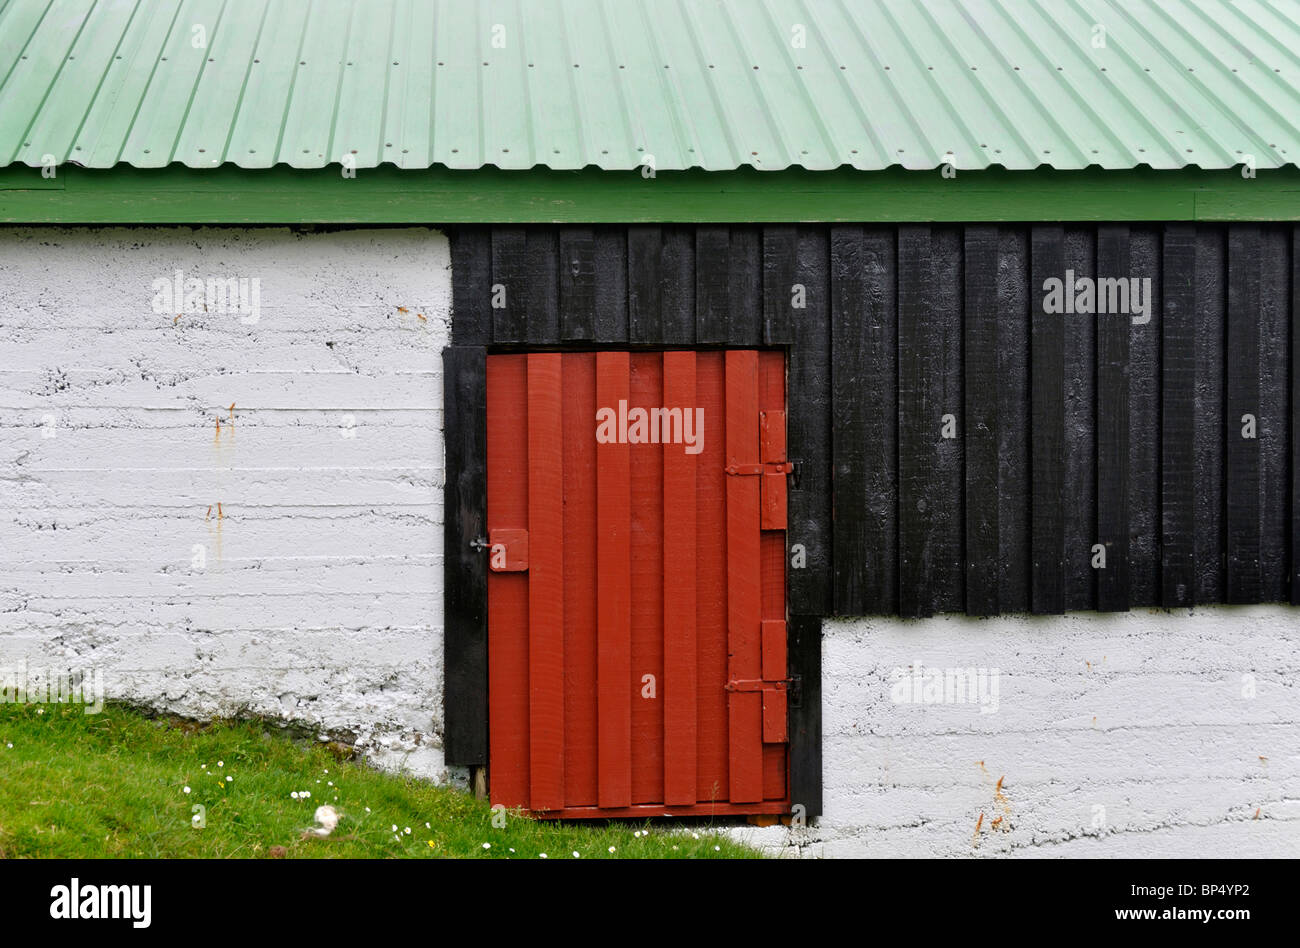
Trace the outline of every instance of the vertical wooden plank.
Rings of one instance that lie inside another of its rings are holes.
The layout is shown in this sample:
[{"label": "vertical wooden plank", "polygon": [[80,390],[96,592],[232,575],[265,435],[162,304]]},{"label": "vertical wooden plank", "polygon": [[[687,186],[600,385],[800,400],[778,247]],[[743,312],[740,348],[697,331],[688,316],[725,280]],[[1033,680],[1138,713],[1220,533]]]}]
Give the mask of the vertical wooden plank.
[{"label": "vertical wooden plank", "polygon": [[899,612],[907,618],[933,614],[932,590],[937,583],[934,574],[939,567],[935,540],[934,511],[939,500],[933,476],[940,433],[938,421],[942,411],[933,395],[940,371],[932,313],[931,229],[926,225],[901,225],[898,230],[898,512],[899,550]]},{"label": "vertical wooden plank", "polygon": [[443,350],[446,478],[444,492],[444,755],[450,765],[484,765],[488,761],[487,649],[487,577],[485,553],[471,544],[486,536],[486,355],[481,346],[450,346]]},{"label": "vertical wooden plank", "polygon": [[633,343],[660,343],[662,334],[660,311],[661,302],[662,242],[661,228],[655,226],[634,226],[628,228],[628,300],[629,340]]},{"label": "vertical wooden plank", "polygon": [[1195,525],[1194,492],[1196,419],[1195,412],[1196,361],[1195,356],[1196,275],[1196,232],[1194,224],[1167,224],[1163,230],[1163,288],[1161,384],[1161,604],[1166,607],[1189,607],[1195,604]]},{"label": "vertical wooden plank", "polygon": [[492,229],[491,276],[492,338],[496,343],[519,343],[527,340],[527,312],[530,295],[528,284],[529,257],[527,231],[521,227],[500,227]]},{"label": "vertical wooden plank", "polygon": [[696,231],[696,340],[702,344],[723,344],[729,342],[731,255],[729,229],[724,226],[698,226]]},{"label": "vertical wooden plank", "polygon": [[1062,613],[1064,609],[1064,440],[1064,349],[1063,314],[1046,312],[1048,297],[1045,284],[1048,279],[1064,280],[1064,232],[1060,226],[1032,227],[1030,292],[1033,306],[1031,330],[1032,482],[1032,549],[1031,604],[1033,613]]},{"label": "vertical wooden plank", "polygon": [[[597,560],[598,570],[597,643],[598,655],[597,678],[599,719],[598,798],[601,808],[626,806],[631,804],[631,635],[630,456],[628,444],[616,441],[597,444]],[[598,410],[609,408],[617,413],[620,400],[625,401],[629,398],[630,358],[627,352],[598,352],[596,385]]]},{"label": "vertical wooden plank", "polygon": [[1227,603],[1256,603],[1261,599],[1260,555],[1260,465],[1259,448],[1260,382],[1260,228],[1254,225],[1231,225],[1228,230],[1227,403],[1226,434],[1227,488]]},{"label": "vertical wooden plank", "polygon": [[696,458],[697,498],[697,590],[709,590],[708,595],[697,595],[697,675],[700,688],[698,702],[698,790],[700,802],[726,801],[729,785],[728,692],[724,689],[728,679],[727,488],[726,401],[724,352],[715,350],[696,353],[696,396],[705,416],[703,450]]},{"label": "vertical wooden plank", "polygon": [[[761,677],[761,595],[759,505],[759,478],[734,474],[727,479],[727,560],[729,675],[731,680],[754,680]],[[726,465],[754,465],[759,463],[759,378],[758,353],[752,350],[728,350],[725,355],[726,389]],[[733,804],[762,800],[762,709],[760,692],[733,691],[729,698],[729,799]]]},{"label": "vertical wooden plank", "polygon": [[529,566],[528,571],[529,686],[530,808],[538,811],[562,809],[564,805],[564,605],[563,601],[564,497],[561,354],[555,353],[528,354],[527,397]]},{"label": "vertical wooden plank", "polygon": [[965,572],[964,502],[965,432],[962,339],[963,254],[960,228],[942,225],[931,229],[930,251],[932,280],[930,308],[932,364],[936,372],[927,386],[933,406],[930,420],[934,458],[930,479],[930,506],[931,547],[935,569],[931,579],[930,607],[933,612],[957,612],[963,609]]},{"label": "vertical wooden plank", "polygon": [[454,228],[451,233],[452,280],[453,291],[452,344],[465,346],[483,346],[492,341],[491,279],[492,261],[492,241],[490,228],[468,226]]},{"label": "vertical wooden plank", "polygon": [[832,474],[831,439],[831,371],[829,301],[829,230],[824,227],[799,228],[795,249],[797,278],[806,289],[805,308],[791,311],[791,336],[794,343],[790,351],[787,431],[789,456],[796,468],[788,498],[787,549],[787,582],[791,613],[820,616],[831,612],[832,548],[831,484]]},{"label": "vertical wooden plank", "polygon": [[1196,568],[1195,601],[1201,603],[1226,602],[1226,538],[1225,534],[1226,484],[1226,389],[1227,251],[1226,228],[1213,225],[1198,225],[1196,233],[1196,324],[1195,328],[1196,374],[1194,405],[1196,447],[1194,493]]},{"label": "vertical wooden plank", "polygon": [[794,308],[806,310],[808,293],[806,285],[800,288],[796,275],[798,266],[798,232],[794,226],[782,225],[767,225],[762,230],[763,280],[763,342],[768,345],[787,345],[794,341],[791,325],[791,315]]},{"label": "vertical wooden plank", "polygon": [[966,467],[965,478],[966,590],[965,605],[968,615],[991,616],[999,613],[998,576],[998,326],[999,316],[997,274],[998,264],[998,230],[992,226],[967,226],[964,236],[964,278],[965,424]]},{"label": "vertical wooden plank", "polygon": [[528,342],[535,344],[551,344],[560,337],[559,298],[558,290],[559,268],[558,232],[553,227],[531,227],[527,229],[525,278],[526,302],[526,334]]},{"label": "vertical wooden plank", "polygon": [[[1069,500],[1062,510],[1064,543],[1063,558],[1064,607],[1068,610],[1090,610],[1095,608],[1097,578],[1092,567],[1092,547],[1097,541],[1097,477],[1098,405],[1097,352],[1099,327],[1103,317],[1097,312],[1089,311],[1065,316],[1062,322],[1063,348],[1063,421],[1064,493]],[[1097,275],[1097,230],[1091,225],[1065,227],[1064,235],[1064,263],[1066,274],[1072,273],[1075,280],[1093,280]]]},{"label": "vertical wooden plank", "polygon": [[790,697],[789,719],[790,759],[790,798],[792,808],[803,807],[803,815],[809,819],[822,813],[822,783],[821,618],[816,616],[792,616],[788,625],[788,645],[790,670],[795,686]]},{"label": "vertical wooden plank", "polygon": [[1144,298],[1149,295],[1149,323],[1129,322],[1130,344],[1129,390],[1130,425],[1129,462],[1129,550],[1130,604],[1135,607],[1156,606],[1160,601],[1160,499],[1159,440],[1161,367],[1160,336],[1162,286],[1159,247],[1159,231],[1150,227],[1134,226],[1130,233],[1130,277],[1139,280],[1139,288]]},{"label": "vertical wooden plank", "polygon": [[558,286],[560,323],[560,341],[589,341],[595,338],[595,298],[596,271],[594,231],[589,227],[560,227],[558,236],[560,269]]},{"label": "vertical wooden plank", "polygon": [[999,233],[998,300],[998,450],[999,466],[998,483],[999,607],[1002,612],[1029,612],[1031,607],[1032,544],[1031,521],[1031,375],[1030,364],[1032,314],[1038,307],[1041,283],[1036,290],[1030,287],[1030,232],[1028,228],[1003,228]]},{"label": "vertical wooden plank", "polygon": [[898,433],[897,370],[896,248],[893,232],[885,228],[833,227],[830,240],[833,463],[833,611],[841,615],[887,614],[897,610],[897,460]]},{"label": "vertical wooden plank", "polygon": [[[787,677],[786,620],[787,616],[784,515],[779,526],[764,523],[760,515],[760,569],[761,597],[759,657],[760,678],[777,682]],[[760,429],[760,463],[785,461],[786,360],[784,351],[770,349],[758,352]],[[788,704],[785,690],[766,689],[761,693],[763,800],[788,801]],[[784,495],[786,475],[775,473],[760,477],[760,504],[775,491]]]},{"label": "vertical wooden plank", "polygon": [[595,271],[596,275],[595,296],[594,337],[597,342],[610,343],[623,343],[628,341],[628,286],[627,233],[625,227],[599,226],[594,229]]},{"label": "vertical wooden plank", "polygon": [[1291,483],[1289,592],[1291,605],[1300,605],[1300,476],[1295,472],[1300,472],[1300,224],[1292,229],[1290,255],[1292,271],[1291,326],[1291,402],[1290,406],[1291,454],[1292,479]]},{"label": "vertical wooden plank", "polygon": [[1283,602],[1288,600],[1289,536],[1286,524],[1289,511],[1289,394],[1288,385],[1290,338],[1290,270],[1288,229],[1266,224],[1260,234],[1259,359],[1259,390],[1258,443],[1260,479],[1260,599],[1264,602]]},{"label": "vertical wooden plank", "polygon": [[694,343],[696,330],[695,297],[696,284],[695,273],[695,230],[688,226],[665,226],[662,231],[660,313],[661,337],[659,341],[666,345],[689,345]]},{"label": "vertical wooden plank", "polygon": [[728,280],[726,341],[733,346],[758,346],[763,344],[762,257],[761,232],[757,226],[739,225],[729,229],[729,273]]},{"label": "vertical wooden plank", "polygon": [[562,365],[564,481],[563,527],[564,679],[564,790],[566,806],[596,806],[598,801],[597,602],[597,551],[596,442],[593,434],[596,409],[596,354],[591,352],[564,353]]},{"label": "vertical wooden plank", "polygon": [[[1120,611],[1129,609],[1129,454],[1130,450],[1129,355],[1131,315],[1123,312],[1102,314],[1098,305],[1097,327],[1096,522],[1096,541],[1105,550],[1105,566],[1095,570],[1097,587],[1096,608],[1101,611]],[[1128,227],[1104,226],[1097,229],[1097,276],[1106,280],[1128,280],[1130,271]]]},{"label": "vertical wooden plank", "polygon": [[[672,806],[697,803],[697,722],[696,551],[696,466],[698,454],[689,453],[684,445],[666,444],[663,448],[663,610],[664,666],[663,696],[664,718],[664,802]],[[676,351],[663,353],[663,406],[696,415],[696,353]],[[706,419],[704,430],[707,436],[714,436]]]},{"label": "vertical wooden plank", "polygon": [[[637,804],[662,802],[664,798],[664,720],[662,684],[664,680],[664,603],[663,588],[664,512],[663,467],[665,456],[663,445],[641,438],[634,429],[635,419],[629,415],[631,505],[631,671],[632,803]],[[630,362],[629,412],[664,405],[662,388],[663,354],[651,351],[632,352]],[[656,683],[653,689],[645,687],[648,680]]]},{"label": "vertical wooden plank", "polygon": [[[488,578],[490,791],[492,803],[524,808],[530,805],[529,580],[528,572],[490,572]],[[527,357],[522,355],[494,355],[487,359],[487,415],[493,422],[487,428],[487,529],[526,528],[529,522]]]}]

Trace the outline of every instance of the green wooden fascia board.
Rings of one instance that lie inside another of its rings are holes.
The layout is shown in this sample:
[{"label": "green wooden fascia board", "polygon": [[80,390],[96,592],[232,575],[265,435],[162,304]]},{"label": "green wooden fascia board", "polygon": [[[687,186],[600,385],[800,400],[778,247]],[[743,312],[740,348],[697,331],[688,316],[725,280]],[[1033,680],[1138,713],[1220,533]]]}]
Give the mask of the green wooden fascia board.
[{"label": "green wooden fascia board", "polygon": [[1300,169],[1261,170],[1256,178],[1243,178],[1240,170],[1010,171],[999,169],[963,172],[947,179],[936,171],[787,171],[663,172],[645,179],[639,172],[579,171],[399,170],[390,166],[360,171],[346,179],[337,168],[318,170],[222,168],[196,171],[179,165],[150,171],[123,166],[102,171],[62,165],[54,178],[42,177],[40,169],[14,165],[0,170],[0,224],[313,224],[886,222],[959,221],[1300,221]]}]

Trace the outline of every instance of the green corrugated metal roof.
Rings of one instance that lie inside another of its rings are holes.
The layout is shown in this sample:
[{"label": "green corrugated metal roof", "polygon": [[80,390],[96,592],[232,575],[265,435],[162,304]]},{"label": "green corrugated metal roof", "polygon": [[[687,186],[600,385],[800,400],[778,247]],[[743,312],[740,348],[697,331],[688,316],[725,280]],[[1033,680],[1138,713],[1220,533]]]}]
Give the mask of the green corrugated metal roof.
[{"label": "green corrugated metal roof", "polygon": [[1259,169],[1296,164],[1300,149],[1300,0],[582,0],[314,0],[0,0],[0,164],[40,165],[45,156],[94,168],[164,165],[317,168],[351,158],[360,169],[388,162],[403,168],[636,168],[651,154],[658,169],[937,168],[950,152],[956,168],[1229,167],[1252,155]]}]

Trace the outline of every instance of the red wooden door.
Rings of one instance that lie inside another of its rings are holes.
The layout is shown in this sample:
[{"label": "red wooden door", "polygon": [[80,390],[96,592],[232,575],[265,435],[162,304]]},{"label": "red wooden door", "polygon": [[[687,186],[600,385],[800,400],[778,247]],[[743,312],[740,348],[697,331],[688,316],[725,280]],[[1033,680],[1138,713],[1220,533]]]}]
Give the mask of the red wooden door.
[{"label": "red wooden door", "polygon": [[490,785],[492,802],[562,818],[788,812],[785,560],[785,366],[782,352],[731,351],[492,354],[487,359]]}]

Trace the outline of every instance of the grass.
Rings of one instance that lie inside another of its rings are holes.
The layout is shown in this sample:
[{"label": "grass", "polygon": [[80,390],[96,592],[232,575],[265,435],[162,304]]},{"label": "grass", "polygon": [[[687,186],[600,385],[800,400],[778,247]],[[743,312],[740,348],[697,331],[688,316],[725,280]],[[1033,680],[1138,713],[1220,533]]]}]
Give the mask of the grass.
[{"label": "grass", "polygon": [[[758,854],[705,827],[641,823],[553,823],[508,813],[504,827],[495,827],[489,805],[467,793],[415,779],[376,772],[363,764],[340,759],[323,745],[292,739],[257,721],[221,721],[205,724],[154,718],[111,704],[98,715],[86,715],[81,705],[4,704],[0,706],[0,857],[127,858],[247,857],[484,858],[614,858],[746,858]],[[303,837],[319,804],[333,805],[343,817],[329,838]],[[193,826],[197,806],[205,808],[206,826]]]}]

